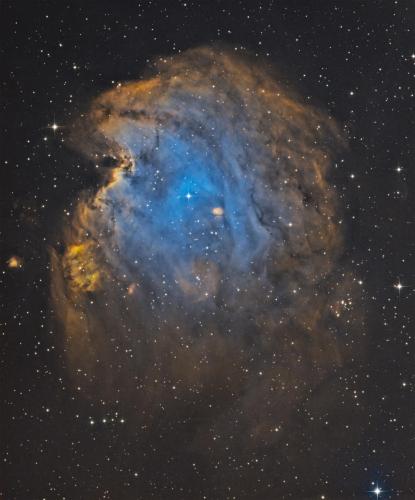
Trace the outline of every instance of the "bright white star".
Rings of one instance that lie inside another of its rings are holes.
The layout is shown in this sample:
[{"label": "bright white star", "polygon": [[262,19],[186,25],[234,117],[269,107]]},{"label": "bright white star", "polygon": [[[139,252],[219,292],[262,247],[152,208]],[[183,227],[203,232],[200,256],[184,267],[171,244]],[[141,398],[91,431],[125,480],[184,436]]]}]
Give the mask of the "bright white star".
[{"label": "bright white star", "polygon": [[371,492],[375,494],[378,499],[382,492],[382,489],[377,486],[376,486],[374,490]]}]

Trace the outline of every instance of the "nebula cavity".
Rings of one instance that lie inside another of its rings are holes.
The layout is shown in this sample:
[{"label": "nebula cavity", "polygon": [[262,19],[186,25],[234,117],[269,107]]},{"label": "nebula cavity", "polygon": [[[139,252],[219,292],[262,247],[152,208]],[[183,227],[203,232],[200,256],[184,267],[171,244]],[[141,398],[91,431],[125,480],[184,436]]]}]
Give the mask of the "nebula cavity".
[{"label": "nebula cavity", "polygon": [[[76,123],[76,144],[103,174],[98,188],[81,194],[74,214],[63,230],[64,248],[52,250],[52,302],[73,377],[82,372],[82,381],[95,393],[151,407],[174,404],[176,412],[192,403],[193,413],[205,411],[206,398],[214,398],[217,404],[205,426],[226,426],[231,414],[238,413],[238,425],[257,437],[285,420],[299,401],[351,355],[356,324],[350,313],[353,302],[353,278],[342,262],[343,242],[337,194],[328,181],[328,171],[345,142],[336,124],[326,113],[308,105],[279,81],[278,75],[250,57],[221,48],[202,47],[156,62],[149,78],[123,83],[95,98],[82,124]],[[200,423],[192,438],[196,441],[202,432]]]}]

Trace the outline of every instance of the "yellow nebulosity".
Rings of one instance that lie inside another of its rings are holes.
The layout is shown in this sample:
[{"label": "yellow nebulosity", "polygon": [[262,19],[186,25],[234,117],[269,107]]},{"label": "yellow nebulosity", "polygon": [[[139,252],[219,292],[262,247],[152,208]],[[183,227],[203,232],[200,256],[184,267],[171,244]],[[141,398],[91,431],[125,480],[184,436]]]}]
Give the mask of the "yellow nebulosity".
[{"label": "yellow nebulosity", "polygon": [[9,259],[8,258],[7,264],[9,268],[21,268],[23,265],[23,259],[17,256],[12,255]]},{"label": "yellow nebulosity", "polygon": [[73,290],[83,292],[92,292],[97,290],[100,286],[102,278],[102,274],[99,269],[95,257],[95,246],[93,240],[89,240],[82,243],[70,245],[67,250],[64,257],[64,270]]},{"label": "yellow nebulosity", "polygon": [[224,213],[224,209],[221,207],[214,207],[212,210],[212,214],[216,216],[222,216]]},{"label": "yellow nebulosity", "polygon": [[146,93],[150,92],[160,85],[160,78],[156,77],[148,80],[144,80],[134,83],[130,83],[127,88],[132,90],[131,91],[134,95],[137,93]]}]

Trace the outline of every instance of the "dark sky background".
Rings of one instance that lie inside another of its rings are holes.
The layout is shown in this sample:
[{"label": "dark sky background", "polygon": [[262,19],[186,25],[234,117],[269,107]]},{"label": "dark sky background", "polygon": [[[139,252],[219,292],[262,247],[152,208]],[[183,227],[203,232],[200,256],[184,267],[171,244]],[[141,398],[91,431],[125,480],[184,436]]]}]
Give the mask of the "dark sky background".
[{"label": "dark sky background", "polygon": [[[415,167],[415,4],[411,1],[180,1],[1,1],[1,285],[1,454],[0,497],[7,499],[162,499],[288,498],[297,499],[376,498],[375,485],[382,489],[379,498],[415,498],[415,351],[414,347],[415,291]],[[102,422],[102,409],[69,384],[59,339],[50,325],[48,246],[58,244],[59,230],[66,211],[72,209],[81,190],[98,182],[93,167],[67,146],[66,126],[84,110],[91,98],[120,81],[138,78],[151,59],[218,41],[249,50],[273,64],[284,83],[300,92],[309,103],[328,110],[347,131],[349,146],[331,173],[343,208],[347,236],[345,256],[362,280],[367,329],[362,334],[361,349],[365,353],[333,383],[334,398],[339,402],[333,414],[324,410],[314,436],[301,436],[301,426],[296,426],[298,448],[283,468],[257,474],[261,485],[278,480],[278,487],[267,493],[226,487],[231,461],[223,464],[223,481],[212,490],[204,489],[204,473],[189,469],[187,463],[167,467],[168,454],[159,435],[150,436],[144,449],[136,450],[130,424]],[[326,442],[326,452],[308,468],[308,444],[316,439]],[[20,258],[18,267],[10,267],[12,255]]]}]

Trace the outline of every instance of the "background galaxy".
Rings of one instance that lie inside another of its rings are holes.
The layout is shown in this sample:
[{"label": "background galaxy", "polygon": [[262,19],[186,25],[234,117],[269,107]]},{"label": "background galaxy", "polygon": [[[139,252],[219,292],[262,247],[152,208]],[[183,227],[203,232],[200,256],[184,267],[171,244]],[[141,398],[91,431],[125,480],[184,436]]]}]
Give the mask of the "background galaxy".
[{"label": "background galaxy", "polygon": [[9,75],[4,102],[4,281],[2,366],[4,385],[2,491],[5,498],[209,499],[410,498],[414,497],[413,374],[413,202],[411,197],[413,140],[412,87],[415,57],[410,42],[415,12],[408,4],[340,7],[334,3],[321,5],[235,2],[125,4],[119,13],[114,5],[70,3],[63,12],[45,1],[36,13],[6,3],[2,6],[10,36],[5,42]]}]

